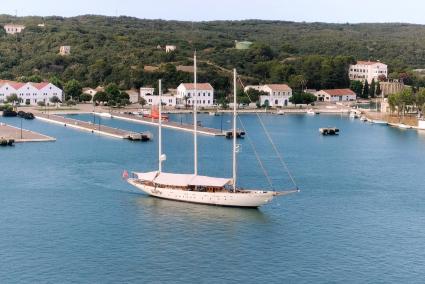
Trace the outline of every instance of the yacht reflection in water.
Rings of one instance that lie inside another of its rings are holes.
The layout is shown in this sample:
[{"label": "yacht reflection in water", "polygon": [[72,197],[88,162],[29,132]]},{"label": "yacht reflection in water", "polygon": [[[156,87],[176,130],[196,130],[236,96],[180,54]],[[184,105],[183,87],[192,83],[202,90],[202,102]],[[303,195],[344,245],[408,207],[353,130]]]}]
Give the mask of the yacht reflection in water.
[{"label": "yacht reflection in water", "polygon": [[259,224],[266,224],[271,221],[268,216],[256,208],[248,209],[244,209],[235,207],[207,206],[200,204],[192,204],[189,206],[185,203],[177,201],[166,200],[158,198],[154,198],[147,196],[142,196],[138,195],[136,202],[137,206],[146,214],[151,214],[154,216],[169,220],[175,218],[190,218],[190,221],[194,223],[202,223],[214,221],[221,221],[219,222],[228,221],[232,222],[235,221],[252,221]]}]

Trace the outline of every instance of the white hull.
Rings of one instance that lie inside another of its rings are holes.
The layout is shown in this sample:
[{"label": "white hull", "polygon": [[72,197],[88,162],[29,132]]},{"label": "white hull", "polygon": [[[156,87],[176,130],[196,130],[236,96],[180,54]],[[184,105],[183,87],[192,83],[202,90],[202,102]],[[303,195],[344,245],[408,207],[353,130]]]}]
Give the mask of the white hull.
[{"label": "white hull", "polygon": [[160,198],[184,202],[219,206],[240,207],[257,208],[270,202],[274,196],[279,195],[275,192],[267,191],[247,191],[235,193],[233,192],[210,192],[190,191],[178,189],[166,188],[157,188],[139,183],[136,179],[128,179],[128,183],[134,186],[140,190],[152,196]]},{"label": "white hull", "polygon": [[387,121],[381,120],[371,120],[369,121],[375,124],[381,124],[386,125],[389,123]]}]

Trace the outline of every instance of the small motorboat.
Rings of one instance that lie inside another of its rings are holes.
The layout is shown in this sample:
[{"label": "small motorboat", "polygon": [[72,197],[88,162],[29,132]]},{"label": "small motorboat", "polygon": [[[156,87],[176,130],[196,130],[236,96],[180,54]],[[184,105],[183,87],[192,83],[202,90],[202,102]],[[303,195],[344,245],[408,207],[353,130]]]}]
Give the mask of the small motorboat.
[{"label": "small motorboat", "polygon": [[283,110],[279,110],[275,113],[278,115],[285,115],[285,111]]},{"label": "small motorboat", "polygon": [[315,115],[319,113],[317,113],[312,109],[308,109],[310,110],[307,110],[306,114],[311,115]]}]

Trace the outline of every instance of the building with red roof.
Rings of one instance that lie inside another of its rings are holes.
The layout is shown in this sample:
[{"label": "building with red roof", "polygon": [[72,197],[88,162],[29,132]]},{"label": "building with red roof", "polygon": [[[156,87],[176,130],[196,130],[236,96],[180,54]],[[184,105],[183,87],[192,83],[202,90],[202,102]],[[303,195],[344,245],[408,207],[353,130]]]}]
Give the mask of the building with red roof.
[{"label": "building with red roof", "polygon": [[47,82],[36,83],[30,82],[26,83],[7,80],[0,80],[0,103],[4,103],[9,95],[16,94],[20,100],[20,104],[31,105],[36,105],[41,102],[48,104],[51,98],[55,96],[62,100],[63,98],[63,91],[59,88],[51,83]]},{"label": "building with red roof", "polygon": [[318,101],[327,102],[340,102],[355,101],[357,97],[355,92],[354,92],[350,89],[329,89],[327,90],[321,90],[317,92],[314,94],[317,98]]},{"label": "building with red roof", "polygon": [[380,77],[383,78],[388,78],[388,66],[378,61],[357,61],[357,63],[353,65],[350,65],[349,70],[349,76],[350,80],[367,81],[371,84],[372,80],[378,81]]}]

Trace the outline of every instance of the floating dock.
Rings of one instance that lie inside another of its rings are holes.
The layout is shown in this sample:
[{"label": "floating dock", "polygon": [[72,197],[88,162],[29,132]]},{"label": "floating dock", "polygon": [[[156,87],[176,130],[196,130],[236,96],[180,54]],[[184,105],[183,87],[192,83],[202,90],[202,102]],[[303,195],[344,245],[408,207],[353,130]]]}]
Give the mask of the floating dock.
[{"label": "floating dock", "polygon": [[99,124],[93,124],[93,123],[69,118],[57,115],[49,115],[38,113],[36,115],[36,119],[64,126],[93,133],[111,137],[121,139],[126,139],[134,141],[148,141],[152,139],[152,135],[148,132],[140,133],[136,132],[128,131]]},{"label": "floating dock", "polygon": [[42,134],[24,129],[22,129],[2,123],[0,123],[0,140],[13,140],[15,144],[16,143],[33,142],[51,142],[56,141],[56,139]]},{"label": "floating dock", "polygon": [[[112,113],[111,118],[118,119],[153,126],[158,127],[158,120],[139,116],[119,113]],[[172,129],[181,131],[193,133],[193,125],[189,124],[182,124],[177,122],[167,121],[162,121],[162,127],[165,128]],[[202,135],[215,136],[225,136],[225,132],[218,129],[203,127],[199,126],[197,133]],[[105,113],[97,113],[93,113],[98,116],[105,117]]]},{"label": "floating dock", "polygon": [[325,136],[330,135],[338,135],[340,131],[338,128],[333,127],[330,127],[326,128],[320,128],[319,131],[321,134]]}]

